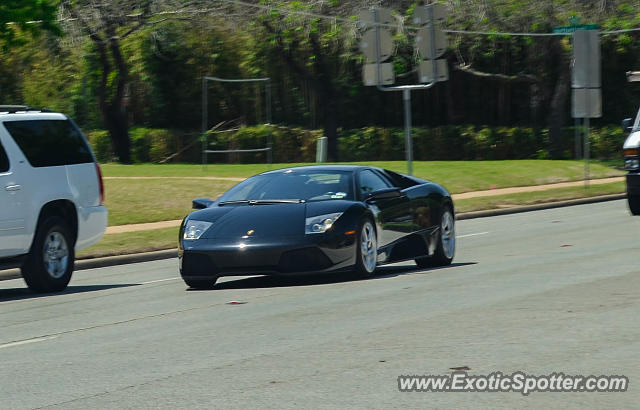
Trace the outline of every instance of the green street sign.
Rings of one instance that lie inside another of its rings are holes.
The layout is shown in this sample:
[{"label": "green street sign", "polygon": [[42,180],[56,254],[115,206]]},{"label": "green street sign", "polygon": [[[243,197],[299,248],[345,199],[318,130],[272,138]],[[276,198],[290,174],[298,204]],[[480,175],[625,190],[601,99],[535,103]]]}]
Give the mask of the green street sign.
[{"label": "green street sign", "polygon": [[584,25],[580,25],[564,26],[554,27],[552,31],[554,33],[565,34],[569,34],[573,33],[578,30],[596,30],[600,28],[597,24],[582,24]]}]

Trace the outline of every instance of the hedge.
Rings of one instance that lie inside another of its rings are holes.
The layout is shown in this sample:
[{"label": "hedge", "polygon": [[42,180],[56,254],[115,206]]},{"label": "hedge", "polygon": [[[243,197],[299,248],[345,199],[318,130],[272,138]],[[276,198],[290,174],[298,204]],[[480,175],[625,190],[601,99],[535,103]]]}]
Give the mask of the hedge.
[{"label": "hedge", "polygon": [[[412,128],[414,160],[485,160],[549,158],[549,143],[548,130],[523,127],[480,127],[468,125],[456,125],[431,128]],[[230,149],[253,149],[266,147],[270,134],[273,145],[273,163],[300,162],[315,162],[316,140],[322,136],[322,131],[264,125],[252,127],[245,127],[237,131],[208,134],[209,149],[219,150]],[[404,160],[404,130],[397,128],[366,127],[361,129],[340,131],[338,148],[341,161]],[[135,162],[158,162],[181,150],[181,155],[173,157],[174,162],[201,162],[201,143],[196,135],[161,129],[135,128],[130,130],[132,157]],[[622,155],[621,149],[626,135],[618,125],[590,129],[591,157],[599,159],[619,159]],[[104,162],[115,159],[107,131],[89,131],[89,139],[99,161]],[[267,161],[266,152],[253,153],[209,154],[208,162],[251,163],[262,163]],[[574,127],[563,128],[562,139],[563,157],[567,159],[574,158]]]}]

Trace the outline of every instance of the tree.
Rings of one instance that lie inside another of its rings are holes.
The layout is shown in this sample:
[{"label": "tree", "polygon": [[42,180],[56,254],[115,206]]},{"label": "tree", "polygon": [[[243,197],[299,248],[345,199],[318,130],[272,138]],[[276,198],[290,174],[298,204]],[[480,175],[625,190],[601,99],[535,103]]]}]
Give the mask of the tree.
[{"label": "tree", "polygon": [[52,0],[3,0],[0,4],[0,43],[4,49],[22,43],[20,36],[20,32],[24,32],[33,35],[37,35],[43,31],[51,32],[59,35],[61,32],[56,22],[56,6]]},{"label": "tree", "polygon": [[170,1],[148,0],[141,1],[127,0],[63,0],[60,5],[68,31],[72,36],[77,29],[91,40],[99,57],[101,71],[98,90],[98,105],[113,144],[114,151],[120,162],[125,163],[131,162],[128,122],[124,104],[125,94],[129,79],[129,69],[122,52],[122,41],[142,28],[177,17],[184,10],[181,6],[171,7]]},{"label": "tree", "polygon": [[[338,160],[338,146],[339,108],[343,95],[339,83],[348,68],[346,62],[352,49],[353,37],[348,30],[336,21],[309,17],[302,15],[286,14],[274,10],[260,17],[256,36],[265,37],[269,43],[263,44],[273,59],[284,62],[292,73],[313,92],[309,99],[318,107],[324,132],[324,136],[328,138],[328,160],[333,161]],[[344,11],[333,7],[338,2],[321,2],[304,5],[300,2],[293,2],[294,9],[302,12],[311,11],[322,14],[336,14]],[[286,8],[283,2],[275,2],[275,5]]]}]

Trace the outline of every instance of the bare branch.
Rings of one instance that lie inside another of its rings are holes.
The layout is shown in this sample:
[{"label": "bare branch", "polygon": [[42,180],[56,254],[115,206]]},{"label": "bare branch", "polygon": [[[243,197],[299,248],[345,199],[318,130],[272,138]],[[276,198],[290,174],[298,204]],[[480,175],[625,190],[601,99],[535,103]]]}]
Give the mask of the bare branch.
[{"label": "bare branch", "polygon": [[535,84],[540,83],[540,79],[533,75],[528,74],[510,75],[483,72],[475,70],[468,66],[457,65],[455,68],[457,70],[473,76],[483,78],[483,79],[494,80],[504,82],[521,82]]}]

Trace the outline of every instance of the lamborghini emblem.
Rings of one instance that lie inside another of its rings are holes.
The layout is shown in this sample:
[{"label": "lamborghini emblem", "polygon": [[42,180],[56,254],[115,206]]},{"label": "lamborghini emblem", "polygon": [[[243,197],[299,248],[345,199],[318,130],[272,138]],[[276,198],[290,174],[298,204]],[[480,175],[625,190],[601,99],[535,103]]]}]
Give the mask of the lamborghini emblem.
[{"label": "lamborghini emblem", "polygon": [[247,236],[251,236],[255,231],[254,230],[250,230],[247,232]]}]

